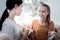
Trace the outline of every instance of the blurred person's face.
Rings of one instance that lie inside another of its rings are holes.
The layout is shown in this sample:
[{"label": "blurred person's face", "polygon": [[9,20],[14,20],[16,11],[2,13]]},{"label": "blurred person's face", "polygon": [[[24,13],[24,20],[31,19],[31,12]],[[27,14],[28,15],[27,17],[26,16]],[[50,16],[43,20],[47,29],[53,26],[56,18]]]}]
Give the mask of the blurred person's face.
[{"label": "blurred person's face", "polygon": [[22,3],[21,5],[18,6],[17,4],[15,7],[16,8],[15,11],[17,16],[19,16],[20,15],[22,11],[22,5],[23,7]]},{"label": "blurred person's face", "polygon": [[39,15],[41,19],[45,19],[49,13],[48,12],[47,8],[45,6],[41,6],[39,9]]}]

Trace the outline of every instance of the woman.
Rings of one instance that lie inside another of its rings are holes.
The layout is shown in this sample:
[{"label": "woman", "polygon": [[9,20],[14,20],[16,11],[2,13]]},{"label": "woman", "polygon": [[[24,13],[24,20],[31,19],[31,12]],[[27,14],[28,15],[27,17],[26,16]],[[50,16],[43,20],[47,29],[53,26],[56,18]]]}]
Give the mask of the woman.
[{"label": "woman", "polygon": [[34,30],[33,36],[32,40],[48,40],[48,36],[51,36],[53,32],[54,34],[55,32],[54,24],[50,19],[50,9],[48,5],[43,3],[42,3],[39,9],[39,18],[40,16],[39,20],[35,20],[33,21],[31,26],[29,27]]},{"label": "woman", "polygon": [[8,37],[12,37],[11,38],[10,40],[18,40],[21,35],[19,37],[19,35],[21,32],[19,29],[18,25],[15,23],[14,18],[17,14],[18,17],[21,13],[22,11],[22,0],[7,0],[6,3],[6,8],[1,18],[0,23],[0,29],[3,29],[1,31],[6,34],[10,36]]}]

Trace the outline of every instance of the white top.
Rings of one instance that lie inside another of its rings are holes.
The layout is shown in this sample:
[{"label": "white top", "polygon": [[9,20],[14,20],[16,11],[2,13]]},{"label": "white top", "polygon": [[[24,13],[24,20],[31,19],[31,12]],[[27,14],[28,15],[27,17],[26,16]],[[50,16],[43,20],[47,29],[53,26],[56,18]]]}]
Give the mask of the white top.
[{"label": "white top", "polygon": [[7,17],[3,24],[2,28],[2,32],[5,33],[11,37],[11,40],[19,40],[17,39],[21,36],[18,34],[22,32],[20,31],[18,26],[15,22],[8,18]]}]

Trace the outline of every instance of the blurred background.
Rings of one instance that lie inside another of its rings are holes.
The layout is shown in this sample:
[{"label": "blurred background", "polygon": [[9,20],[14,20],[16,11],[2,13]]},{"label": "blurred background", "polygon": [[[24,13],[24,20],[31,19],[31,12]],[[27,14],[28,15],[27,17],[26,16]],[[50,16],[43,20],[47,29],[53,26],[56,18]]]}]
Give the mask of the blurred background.
[{"label": "blurred background", "polygon": [[[60,3],[59,5],[60,1],[60,0],[23,0],[23,9],[22,7],[23,10],[20,16],[17,16],[13,19],[15,20],[17,24],[23,24],[30,25],[33,20],[38,18],[37,14],[38,12],[38,8],[40,4],[40,2],[44,2],[48,4],[50,6],[51,12],[51,20],[53,20],[53,21],[56,25],[60,25],[60,16],[59,18],[60,14]],[[6,0],[0,0],[0,19],[2,15],[4,10],[5,10],[6,7],[5,6]]]}]

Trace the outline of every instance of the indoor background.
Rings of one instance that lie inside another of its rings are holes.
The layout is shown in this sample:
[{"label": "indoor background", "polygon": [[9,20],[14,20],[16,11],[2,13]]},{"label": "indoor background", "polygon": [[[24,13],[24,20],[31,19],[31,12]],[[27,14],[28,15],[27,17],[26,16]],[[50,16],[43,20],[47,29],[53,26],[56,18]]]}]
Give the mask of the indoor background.
[{"label": "indoor background", "polygon": [[[60,0],[23,0],[23,10],[20,16],[16,16],[15,19],[15,21],[19,24],[23,23],[26,24],[30,24],[36,17],[37,19],[37,13],[38,11],[37,10],[40,2],[45,2],[50,6],[51,10],[51,20],[53,20],[53,21],[56,25],[60,25],[60,16],[59,18],[60,14],[60,3],[59,5],[60,1]],[[6,8],[5,5],[6,0],[0,0],[0,17],[1,19],[1,15],[2,15],[5,8]]]}]

